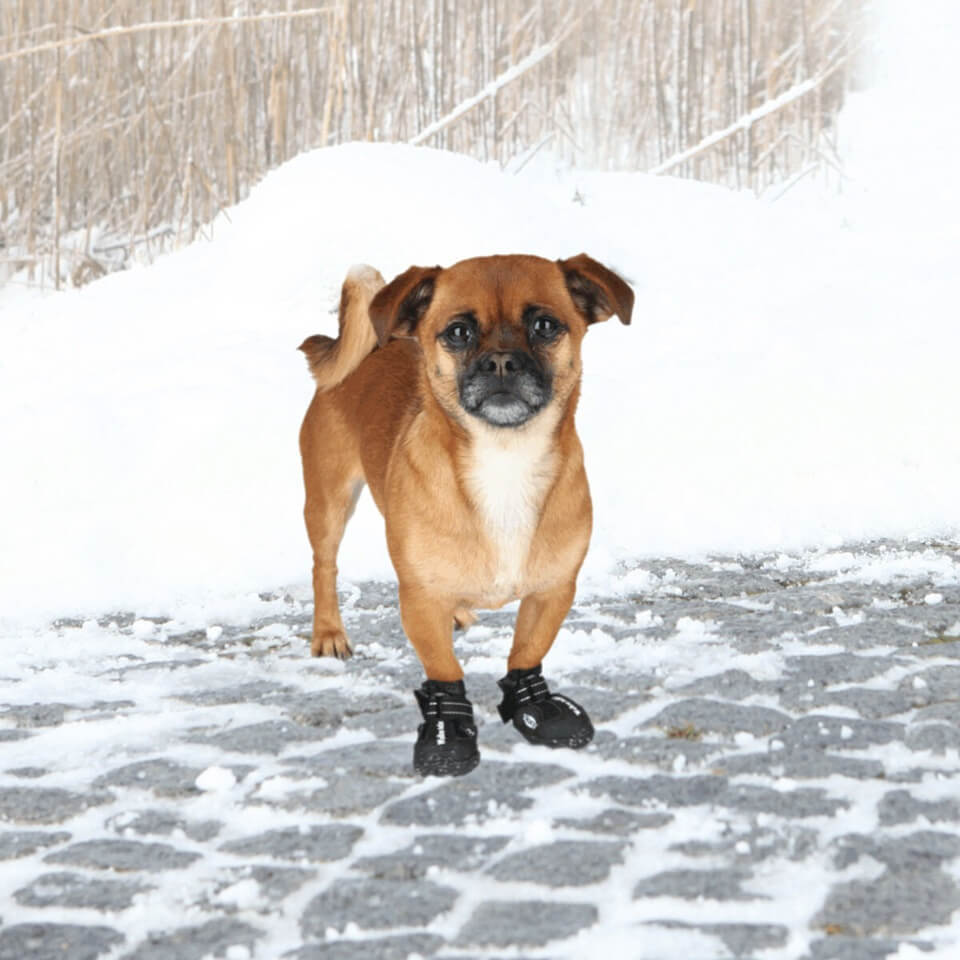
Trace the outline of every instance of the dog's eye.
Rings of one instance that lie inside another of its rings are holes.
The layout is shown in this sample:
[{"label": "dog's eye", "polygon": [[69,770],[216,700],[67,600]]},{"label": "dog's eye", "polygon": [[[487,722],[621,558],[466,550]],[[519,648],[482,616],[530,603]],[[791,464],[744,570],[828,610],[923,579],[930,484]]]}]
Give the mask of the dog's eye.
[{"label": "dog's eye", "polygon": [[549,315],[540,315],[533,320],[531,327],[532,333],[541,339],[550,340],[557,336],[561,328],[559,322]]},{"label": "dog's eye", "polygon": [[444,331],[442,335],[445,340],[452,346],[457,347],[462,347],[468,345],[473,338],[474,333],[473,328],[470,324],[462,321],[453,321]]}]

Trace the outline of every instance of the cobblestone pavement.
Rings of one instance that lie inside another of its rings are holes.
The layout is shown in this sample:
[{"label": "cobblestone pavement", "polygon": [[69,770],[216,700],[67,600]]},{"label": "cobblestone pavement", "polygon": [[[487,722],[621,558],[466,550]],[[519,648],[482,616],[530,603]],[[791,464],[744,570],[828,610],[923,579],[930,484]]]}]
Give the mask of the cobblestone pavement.
[{"label": "cobblestone pavement", "polygon": [[488,613],[458,641],[479,720],[482,763],[458,781],[419,780],[410,769],[420,671],[402,634],[392,585],[366,584],[344,590],[345,618],[358,655],[346,665],[308,658],[309,605],[303,595],[262,597],[263,616],[251,624],[184,631],[176,622],[117,615],[84,624],[64,622],[0,684],[0,960],[184,960],[292,957],[304,960],[484,957],[871,960],[958,944],[960,891],[960,549],[956,544],[874,543],[828,554],[647,561],[623,573],[617,595],[578,603],[544,671],[554,686],[585,704],[598,726],[595,744],[581,752],[534,749],[496,719],[497,689],[514,614]]}]

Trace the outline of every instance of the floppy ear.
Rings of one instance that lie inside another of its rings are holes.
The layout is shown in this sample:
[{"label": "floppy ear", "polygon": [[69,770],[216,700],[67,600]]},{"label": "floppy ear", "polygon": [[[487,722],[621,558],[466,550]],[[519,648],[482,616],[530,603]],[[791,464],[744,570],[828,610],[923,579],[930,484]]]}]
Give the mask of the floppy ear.
[{"label": "floppy ear", "polygon": [[412,266],[378,291],[369,306],[369,315],[381,347],[385,346],[392,337],[410,337],[431,302],[436,277],[441,271],[442,267],[422,267]]},{"label": "floppy ear", "polygon": [[606,320],[615,313],[625,325],[630,323],[634,301],[634,294],[626,282],[618,275],[584,253],[574,257],[557,261],[564,275],[568,291],[578,309],[584,316],[588,324]]}]

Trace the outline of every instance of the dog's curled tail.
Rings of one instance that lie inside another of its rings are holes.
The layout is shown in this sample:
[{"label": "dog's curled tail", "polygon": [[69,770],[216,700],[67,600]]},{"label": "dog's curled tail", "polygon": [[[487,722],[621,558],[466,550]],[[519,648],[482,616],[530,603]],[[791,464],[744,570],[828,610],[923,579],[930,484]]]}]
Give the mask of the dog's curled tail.
[{"label": "dog's curled tail", "polygon": [[386,282],[375,268],[359,263],[350,268],[342,286],[339,310],[339,336],[335,339],[322,335],[311,335],[298,347],[306,356],[311,373],[319,390],[331,389],[345,379],[377,345],[377,336],[368,314],[369,303]]}]

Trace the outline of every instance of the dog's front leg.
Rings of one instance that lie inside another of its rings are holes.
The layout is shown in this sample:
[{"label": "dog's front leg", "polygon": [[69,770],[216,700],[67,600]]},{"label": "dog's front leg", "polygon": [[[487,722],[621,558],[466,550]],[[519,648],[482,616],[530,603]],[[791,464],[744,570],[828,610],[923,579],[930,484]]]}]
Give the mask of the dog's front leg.
[{"label": "dog's front leg", "polygon": [[584,707],[567,697],[551,693],[542,675],[542,661],[551,647],[572,603],[575,592],[575,581],[552,589],[527,595],[522,601],[518,613],[513,646],[508,661],[508,673],[498,682],[504,697],[498,708],[503,723],[512,721],[514,726],[529,742],[554,747],[581,747],[590,742],[595,731]]},{"label": "dog's front leg", "polygon": [[514,639],[508,662],[508,670],[526,670],[540,665],[551,647],[572,604],[576,586],[572,581],[550,590],[529,594],[521,602],[517,616]]},{"label": "dog's front leg", "polygon": [[452,598],[441,598],[422,588],[401,585],[399,591],[400,609],[404,628],[424,668],[427,678],[415,694],[424,721],[419,725],[413,760],[415,770],[422,775],[455,776],[466,774],[479,763],[476,728],[471,704],[466,694],[462,669],[454,654],[452,634],[455,604]]},{"label": "dog's front leg", "polygon": [[453,637],[454,613],[457,606],[452,598],[440,597],[421,587],[401,584],[399,588],[399,600],[401,617],[404,629],[420,660],[428,679],[444,682],[455,682],[463,679],[463,671],[453,652]]}]

